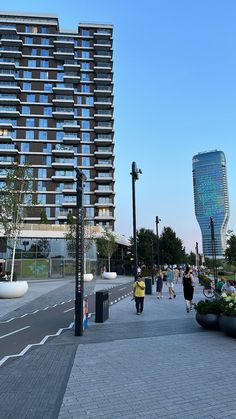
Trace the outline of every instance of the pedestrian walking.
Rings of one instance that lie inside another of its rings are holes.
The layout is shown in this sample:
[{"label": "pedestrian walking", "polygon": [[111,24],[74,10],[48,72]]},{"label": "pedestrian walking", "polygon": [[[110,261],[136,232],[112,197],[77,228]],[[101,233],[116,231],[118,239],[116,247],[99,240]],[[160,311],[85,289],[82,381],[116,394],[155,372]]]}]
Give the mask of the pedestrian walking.
[{"label": "pedestrian walking", "polygon": [[163,274],[161,270],[160,269],[157,273],[156,278],[156,285],[157,299],[162,298],[163,298],[162,290],[163,288]]},{"label": "pedestrian walking", "polygon": [[176,298],[176,295],[174,289],[174,276],[173,271],[169,268],[167,268],[166,281],[166,282],[168,289],[169,295],[169,299],[172,299],[172,297]]},{"label": "pedestrian walking", "polygon": [[184,273],[183,278],[183,289],[184,297],[186,304],[186,311],[188,312],[193,309],[192,308],[193,303],[192,303],[194,291],[194,278],[191,271],[189,266],[187,266]]},{"label": "pedestrian walking", "polygon": [[176,267],[174,271],[174,276],[175,284],[179,283],[178,282],[179,276],[179,269]]},{"label": "pedestrian walking", "polygon": [[142,313],[143,312],[144,304],[145,288],[145,284],[141,276],[138,276],[137,281],[135,281],[133,285],[134,289],[134,294],[136,309],[136,314],[138,315]]}]

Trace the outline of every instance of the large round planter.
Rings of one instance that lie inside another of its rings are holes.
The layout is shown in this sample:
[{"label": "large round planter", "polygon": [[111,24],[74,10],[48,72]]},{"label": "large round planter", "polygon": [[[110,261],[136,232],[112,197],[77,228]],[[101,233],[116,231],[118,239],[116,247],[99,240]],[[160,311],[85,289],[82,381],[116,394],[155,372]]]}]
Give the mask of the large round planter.
[{"label": "large round planter", "polygon": [[106,279],[115,279],[117,277],[117,273],[115,272],[104,272],[103,274],[103,278]]},{"label": "large round planter", "polygon": [[219,315],[217,314],[201,314],[197,312],[196,315],[196,320],[203,328],[211,330],[219,330]]},{"label": "large round planter", "polygon": [[24,296],[28,290],[28,285],[27,281],[21,281],[11,282],[8,281],[4,282],[0,282],[0,297],[1,299],[5,299],[16,298]]},{"label": "large round planter", "polygon": [[219,322],[220,329],[227,335],[231,337],[236,338],[236,317],[224,315],[222,315],[224,314],[220,315]]},{"label": "large round planter", "polygon": [[85,274],[84,275],[84,282],[89,282],[93,280],[93,274],[89,273]]}]

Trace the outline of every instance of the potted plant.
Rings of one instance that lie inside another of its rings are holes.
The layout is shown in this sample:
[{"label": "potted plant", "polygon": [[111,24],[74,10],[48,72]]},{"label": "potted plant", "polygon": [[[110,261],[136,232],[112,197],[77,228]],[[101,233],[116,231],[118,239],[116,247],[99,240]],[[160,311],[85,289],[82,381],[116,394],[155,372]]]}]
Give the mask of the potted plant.
[{"label": "potted plant", "polygon": [[116,278],[117,274],[116,272],[111,272],[111,258],[113,254],[117,249],[116,237],[114,233],[110,230],[108,228],[104,228],[104,231],[101,237],[98,237],[96,240],[97,250],[101,256],[102,256],[108,259],[108,272],[104,271],[103,270],[102,276],[103,278],[108,279],[112,279]]},{"label": "potted plant", "polygon": [[229,295],[226,293],[222,293],[221,297],[221,308],[222,314],[220,315],[219,322],[220,329],[226,334],[231,337],[232,337],[236,338],[236,294],[233,294]]},{"label": "potted plant", "polygon": [[196,311],[196,321],[204,328],[212,330],[219,330],[219,316],[221,312],[221,300],[219,299],[215,299],[211,300],[201,300],[197,303],[193,305]]}]

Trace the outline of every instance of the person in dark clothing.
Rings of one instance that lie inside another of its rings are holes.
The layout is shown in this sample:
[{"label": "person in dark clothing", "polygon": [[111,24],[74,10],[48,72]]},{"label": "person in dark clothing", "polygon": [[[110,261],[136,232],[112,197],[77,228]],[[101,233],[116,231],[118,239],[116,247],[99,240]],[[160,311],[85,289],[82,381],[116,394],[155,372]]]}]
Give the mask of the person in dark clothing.
[{"label": "person in dark clothing", "polygon": [[183,276],[183,289],[184,297],[186,304],[186,310],[188,313],[191,309],[192,311],[192,303],[194,291],[194,279],[191,271],[189,266],[187,266]]},{"label": "person in dark clothing", "polygon": [[3,266],[1,262],[0,265],[0,281],[6,281],[7,279],[7,277],[5,271],[3,270]]}]

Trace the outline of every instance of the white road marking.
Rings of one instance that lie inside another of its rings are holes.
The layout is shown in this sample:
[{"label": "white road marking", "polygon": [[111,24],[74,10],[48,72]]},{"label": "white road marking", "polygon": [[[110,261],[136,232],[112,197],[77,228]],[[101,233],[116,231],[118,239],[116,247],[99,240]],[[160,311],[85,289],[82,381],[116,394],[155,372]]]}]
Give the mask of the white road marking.
[{"label": "white road marking", "polygon": [[64,313],[68,312],[75,309],[74,308],[73,306],[72,308],[68,309],[62,312],[64,312]]},{"label": "white road marking", "polygon": [[57,333],[52,335],[48,335],[43,338],[39,343],[27,345],[19,354],[15,354],[7,356],[4,356],[0,361],[0,366],[4,364],[9,358],[19,357],[24,355],[31,347],[36,346],[43,345],[46,341],[48,338],[60,335],[61,334],[63,330],[67,330],[72,328],[74,326],[74,322],[71,322],[69,326],[65,328],[59,329]]},{"label": "white road marking", "polygon": [[17,333],[30,327],[31,326],[26,326],[26,327],[16,330],[5,335],[0,336],[0,339],[2,339],[13,334]]}]

